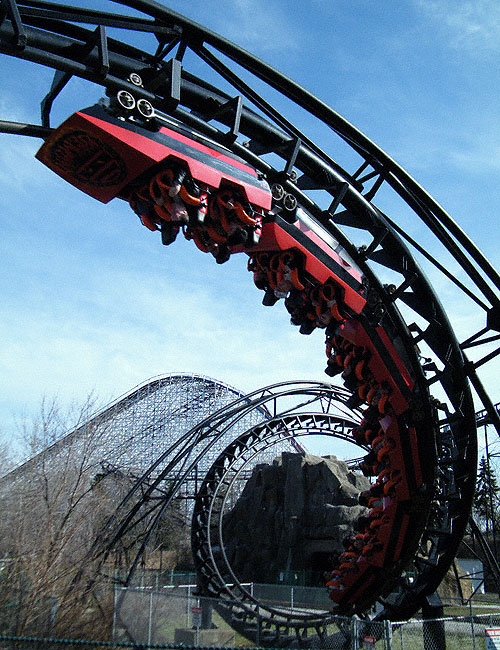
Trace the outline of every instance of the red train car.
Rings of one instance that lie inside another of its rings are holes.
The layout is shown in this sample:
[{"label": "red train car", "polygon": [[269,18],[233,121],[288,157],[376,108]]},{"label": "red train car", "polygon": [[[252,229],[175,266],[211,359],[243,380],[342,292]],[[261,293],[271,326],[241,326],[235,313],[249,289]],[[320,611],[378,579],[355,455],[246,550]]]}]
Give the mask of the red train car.
[{"label": "red train car", "polygon": [[232,253],[247,252],[256,287],[264,291],[263,303],[270,306],[282,298],[293,322],[306,335],[319,328],[326,331],[328,376],[340,375],[346,387],[352,391],[352,405],[363,409],[363,421],[352,433],[356,440],[371,449],[360,468],[374,480],[369,494],[361,496],[368,509],[342,555],[328,582],[331,598],[346,610],[370,598],[375,582],[387,580],[388,567],[400,562],[414,534],[413,515],[409,505],[423,484],[417,431],[409,416],[414,388],[412,369],[390,323],[372,325],[367,315],[367,279],[342,246],[280,186],[270,186],[260,173],[228,149],[168,117],[148,123],[125,118],[100,105],[76,112],[48,137],[38,153],[37,158],[78,189],[105,203],[116,197],[127,201],[148,229],[161,231],[162,243],[171,244],[180,231],[202,251],[211,253],[219,264],[225,262]]}]

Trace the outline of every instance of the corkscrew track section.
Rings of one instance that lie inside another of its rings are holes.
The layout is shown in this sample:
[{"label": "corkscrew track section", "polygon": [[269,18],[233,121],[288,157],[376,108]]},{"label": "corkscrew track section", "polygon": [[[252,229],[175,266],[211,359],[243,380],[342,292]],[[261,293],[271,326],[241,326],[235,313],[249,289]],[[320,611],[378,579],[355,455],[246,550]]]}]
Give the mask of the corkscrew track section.
[{"label": "corkscrew track section", "polygon": [[[382,617],[408,617],[438,585],[451,563],[467,523],[475,483],[476,437],[470,382],[499,431],[499,418],[477,372],[497,356],[500,320],[499,276],[482,254],[443,209],[392,159],[328,106],[260,60],[212,32],[150,0],[121,2],[122,12],[114,14],[44,2],[7,2],[0,24],[0,52],[56,68],[53,86],[43,99],[41,126],[2,123],[2,130],[47,138],[37,156],[57,173],[83,191],[106,203],[116,196],[126,201],[150,231],[160,230],[163,244],[171,245],[180,233],[221,264],[232,254],[246,252],[255,285],[264,292],[264,305],[283,301],[294,323],[305,336],[317,328],[326,330],[326,374],[340,377],[351,394],[349,405],[362,410],[362,420],[352,431],[353,439],[369,447],[362,470],[374,479],[369,514],[329,580],[330,595],[339,612],[364,611],[376,597],[382,601]],[[309,117],[327,126],[360,160],[353,172],[343,168],[265,96],[262,82],[308,112]],[[421,256],[455,286],[477,315],[478,328],[460,344],[438,297],[416,260]],[[427,227],[447,255],[452,254],[467,281],[455,279],[443,263],[378,207],[376,201],[390,191]],[[50,129],[50,107],[73,75],[105,87],[107,102],[78,112],[55,130]],[[115,28],[156,37],[156,46],[148,52],[109,36]],[[210,83],[189,69],[190,57],[210,70]],[[400,581],[401,571],[410,564],[416,575],[412,586]],[[213,77],[235,90],[233,95],[218,89]],[[481,352],[473,363],[465,356],[470,350]],[[127,7],[142,12],[142,17],[126,15]]]}]

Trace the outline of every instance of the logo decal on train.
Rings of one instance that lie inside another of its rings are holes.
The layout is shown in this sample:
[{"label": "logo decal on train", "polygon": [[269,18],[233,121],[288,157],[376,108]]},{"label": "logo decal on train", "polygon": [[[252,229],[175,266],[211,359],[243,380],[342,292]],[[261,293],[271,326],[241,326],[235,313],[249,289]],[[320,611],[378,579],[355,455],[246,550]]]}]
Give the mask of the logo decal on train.
[{"label": "logo decal on train", "polygon": [[116,151],[85,131],[81,130],[74,130],[61,135],[52,146],[50,155],[52,163],[62,171],[70,175],[79,182],[95,186],[109,186],[118,184],[126,178],[127,172],[125,164]]}]

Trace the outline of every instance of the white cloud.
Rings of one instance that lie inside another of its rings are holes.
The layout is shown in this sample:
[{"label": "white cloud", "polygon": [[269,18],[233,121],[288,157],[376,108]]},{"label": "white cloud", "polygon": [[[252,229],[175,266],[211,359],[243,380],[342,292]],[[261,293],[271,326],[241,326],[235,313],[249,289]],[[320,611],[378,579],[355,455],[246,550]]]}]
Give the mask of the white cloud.
[{"label": "white cloud", "polygon": [[0,135],[0,184],[4,184],[16,193],[18,197],[20,193],[24,195],[34,189],[48,178],[50,172],[34,161],[34,154],[41,144],[42,140],[25,138],[9,135]]},{"label": "white cloud", "polygon": [[493,172],[497,174],[500,172],[500,142],[498,137],[494,139],[484,134],[480,138],[468,143],[464,148],[450,150],[449,155],[450,161],[460,170],[470,172],[473,170],[479,170],[482,175],[488,172]]},{"label": "white cloud", "polygon": [[448,42],[451,47],[464,51],[468,51],[476,56],[484,54],[497,54],[500,50],[500,4],[495,0],[416,0],[416,5],[440,27],[446,32]]},{"label": "white cloud", "polygon": [[198,23],[220,34],[254,53],[276,51],[286,52],[298,48],[297,27],[293,20],[293,6],[270,0],[207,0],[196,7],[188,7],[183,0],[174,0],[168,3],[170,8],[187,15]]},{"label": "white cloud", "polygon": [[[174,371],[193,372],[211,376],[245,390],[292,378],[321,378],[325,363],[323,336],[303,337],[288,323],[288,315],[282,304],[267,310],[259,304],[262,296],[252,285],[251,275],[234,265],[227,270],[217,267],[211,259],[201,260],[198,273],[190,255],[170,249],[161,253],[170,257],[170,273],[159,276],[155,260],[145,264],[141,274],[127,268],[123,259],[114,264],[97,260],[82,273],[69,274],[73,261],[61,251],[58,267],[51,273],[41,268],[42,278],[16,298],[11,296],[0,308],[0,336],[3,342],[0,352],[0,370],[4,377],[3,410],[4,430],[9,428],[9,413],[35,409],[42,395],[57,395],[66,403],[95,391],[102,401],[106,402],[152,376]],[[197,283],[199,273],[206,275],[206,282]],[[202,254],[195,252],[195,260]]]},{"label": "white cloud", "polygon": [[[257,2],[253,0],[233,0],[227,5],[225,14],[226,20],[224,24],[225,30],[231,39],[248,47],[258,45],[259,49],[264,51],[275,50],[286,51],[292,49],[297,49],[298,45],[295,32],[297,27],[291,23],[289,12],[290,7],[274,2]],[[230,16],[229,22],[226,17]]]},{"label": "white cloud", "polygon": [[450,173],[457,173],[478,174],[482,176],[489,173],[498,174],[500,170],[500,133],[496,126],[489,133],[486,124],[477,124],[477,129],[473,132],[466,132],[453,121],[447,123],[443,120],[436,124],[422,122],[417,118],[406,121],[408,128],[406,135],[401,135],[394,146],[395,150],[391,152],[394,158],[406,168],[413,170],[413,174],[420,178],[422,174],[433,175],[436,179],[443,176],[446,168],[446,177]]}]

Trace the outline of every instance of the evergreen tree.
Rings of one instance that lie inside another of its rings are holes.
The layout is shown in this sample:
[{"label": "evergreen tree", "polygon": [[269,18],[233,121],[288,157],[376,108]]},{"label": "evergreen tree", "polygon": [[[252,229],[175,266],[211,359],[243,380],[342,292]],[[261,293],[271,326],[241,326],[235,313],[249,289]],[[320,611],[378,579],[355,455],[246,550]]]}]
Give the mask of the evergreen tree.
[{"label": "evergreen tree", "polygon": [[500,503],[500,491],[494,471],[491,467],[484,455],[480,461],[479,465],[474,503],[474,512],[482,524],[487,535],[493,530],[493,523],[498,521],[498,511]]}]

